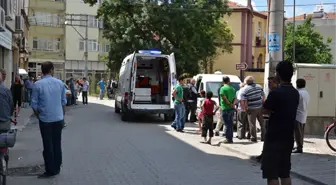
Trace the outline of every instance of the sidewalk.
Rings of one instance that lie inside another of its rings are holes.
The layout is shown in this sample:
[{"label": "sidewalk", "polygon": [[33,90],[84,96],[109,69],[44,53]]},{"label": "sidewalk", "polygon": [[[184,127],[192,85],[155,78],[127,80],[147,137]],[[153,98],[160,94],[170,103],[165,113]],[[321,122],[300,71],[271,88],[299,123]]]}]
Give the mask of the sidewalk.
[{"label": "sidewalk", "polygon": [[[336,153],[333,153],[328,147],[323,137],[313,136],[305,136],[304,145],[304,154],[292,154],[292,175],[312,183],[322,185],[329,185],[336,184],[335,174],[336,174],[335,168],[336,160]],[[235,152],[250,158],[253,159],[261,153],[263,142],[253,143],[246,140],[239,140],[234,138],[234,144],[221,144],[221,146],[233,152]],[[213,140],[219,142],[218,137]]]},{"label": "sidewalk", "polygon": [[[291,160],[292,164],[292,168],[291,172],[293,176],[314,184],[321,185],[336,185],[336,176],[335,178],[336,170],[336,153],[329,149],[326,143],[324,138],[320,136],[305,136],[304,143],[304,154],[293,154]],[[261,154],[263,143],[264,142],[260,142],[260,133],[258,133],[259,139],[257,143],[253,143],[247,140],[240,140],[234,137],[234,144],[221,144],[219,145],[217,144],[225,139],[222,137],[213,137],[213,145],[221,146],[230,151],[242,156],[247,157],[255,161],[255,157]],[[195,134],[197,129],[197,125],[188,123],[186,125],[187,134],[194,135],[195,139],[199,139],[202,137],[198,134]],[[233,134],[236,136],[236,133]]]}]

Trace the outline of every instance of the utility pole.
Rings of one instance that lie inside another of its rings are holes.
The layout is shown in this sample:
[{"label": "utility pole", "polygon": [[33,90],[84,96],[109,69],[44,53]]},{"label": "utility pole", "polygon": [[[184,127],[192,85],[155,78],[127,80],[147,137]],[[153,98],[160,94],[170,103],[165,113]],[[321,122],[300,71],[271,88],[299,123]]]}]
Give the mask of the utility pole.
[{"label": "utility pole", "polygon": [[295,46],[296,42],[295,44],[295,39],[296,23],[296,0],[294,0],[293,13],[293,62],[294,64],[296,59],[295,54],[296,52],[295,48],[296,50]]},{"label": "utility pole", "polygon": [[88,31],[89,15],[86,15],[86,19],[84,20],[86,20],[85,31],[85,48],[84,52],[85,64],[85,68],[84,77],[87,78],[88,76]]},{"label": "utility pole", "polygon": [[267,54],[265,66],[264,85],[265,93],[268,94],[269,90],[267,85],[268,77],[273,76],[275,76],[275,72],[276,66],[279,62],[283,60],[283,51],[284,29],[284,0],[268,0],[269,8],[269,18],[268,16],[269,22],[268,35]]}]

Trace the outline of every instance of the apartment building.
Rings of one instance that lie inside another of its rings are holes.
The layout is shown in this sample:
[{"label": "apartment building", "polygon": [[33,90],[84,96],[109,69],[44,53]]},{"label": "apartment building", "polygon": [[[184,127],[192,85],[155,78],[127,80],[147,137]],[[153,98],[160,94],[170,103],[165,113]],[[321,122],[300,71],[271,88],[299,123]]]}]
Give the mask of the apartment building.
[{"label": "apartment building", "polygon": [[22,46],[22,40],[25,40],[25,37],[28,30],[28,25],[26,13],[27,9],[24,9],[29,1],[23,0],[1,0],[0,17],[0,68],[4,68],[6,70],[7,76],[5,83],[8,87],[12,83],[15,75],[19,73],[20,61],[27,61],[28,55],[24,54],[24,50],[20,50],[26,46]]},{"label": "apartment building", "polygon": [[55,77],[62,79],[66,78],[64,74],[65,72],[65,41],[64,43],[65,35],[64,23],[65,5],[65,0],[30,0],[29,7],[29,14],[30,30],[29,34],[30,56],[28,67],[28,74],[35,77],[40,76],[41,72],[41,64],[46,61],[50,61],[54,63],[55,71]]},{"label": "apartment building", "polygon": [[[94,76],[97,78],[103,77],[107,68],[105,62],[101,61],[101,56],[107,53],[109,49],[108,42],[105,42],[101,35],[101,28],[103,28],[103,22],[95,17],[97,10],[102,0],[98,0],[98,3],[92,7],[85,3],[81,0],[67,0],[66,5],[66,19],[67,23],[65,27],[65,31],[66,35],[65,37],[66,41],[65,59],[66,77],[69,78],[71,74],[75,77],[83,77],[85,73],[85,68],[87,67],[88,72],[88,76]],[[85,59],[84,55],[86,45],[84,41],[87,39],[88,62],[86,67]]]},{"label": "apartment building", "polygon": [[101,1],[98,1],[98,4],[92,7],[80,0],[30,0],[29,11],[29,20],[31,27],[29,37],[30,48],[31,52],[29,66],[29,74],[33,76],[39,76],[41,72],[40,65],[46,61],[50,61],[54,63],[55,69],[55,76],[60,79],[65,80],[72,75],[76,77],[83,77],[85,72],[85,62],[84,53],[86,45],[86,31],[87,29],[88,55],[88,63],[87,67],[89,76],[94,75],[101,75],[105,73],[106,69],[106,64],[100,61],[101,56],[109,50],[109,45],[105,43],[100,34],[103,23],[95,17],[96,13]]}]

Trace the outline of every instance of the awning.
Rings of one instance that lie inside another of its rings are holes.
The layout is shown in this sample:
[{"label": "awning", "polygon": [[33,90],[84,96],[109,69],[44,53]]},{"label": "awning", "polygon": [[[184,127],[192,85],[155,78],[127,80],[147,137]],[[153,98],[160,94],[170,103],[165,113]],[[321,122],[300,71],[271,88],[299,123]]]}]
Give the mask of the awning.
[{"label": "awning", "polygon": [[27,75],[28,74],[26,70],[24,69],[19,68],[19,75]]}]

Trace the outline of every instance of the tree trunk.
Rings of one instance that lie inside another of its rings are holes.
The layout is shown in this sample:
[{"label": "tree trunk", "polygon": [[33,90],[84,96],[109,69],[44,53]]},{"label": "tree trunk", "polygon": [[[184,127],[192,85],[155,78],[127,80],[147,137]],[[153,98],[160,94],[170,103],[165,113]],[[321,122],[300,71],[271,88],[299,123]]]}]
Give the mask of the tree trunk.
[{"label": "tree trunk", "polygon": [[203,73],[207,74],[208,72],[208,61],[209,60],[205,59],[202,61],[202,65],[203,69],[202,68]]},{"label": "tree trunk", "polygon": [[213,68],[214,61],[212,60],[210,60],[209,63],[209,73],[212,73],[210,74],[214,73]]}]

